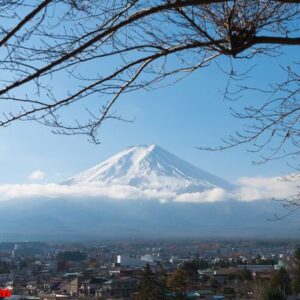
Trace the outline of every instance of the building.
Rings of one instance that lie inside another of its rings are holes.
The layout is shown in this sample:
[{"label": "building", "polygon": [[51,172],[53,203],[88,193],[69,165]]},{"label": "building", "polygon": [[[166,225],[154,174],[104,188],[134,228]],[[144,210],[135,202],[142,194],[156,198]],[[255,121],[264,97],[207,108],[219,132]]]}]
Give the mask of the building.
[{"label": "building", "polygon": [[96,278],[92,278],[82,281],[80,289],[83,294],[88,296],[93,295],[95,295],[96,290],[100,290],[103,285],[103,283],[107,281],[107,280],[101,277],[94,277]]},{"label": "building", "polygon": [[97,294],[97,296],[100,296],[111,299],[131,299],[131,297],[136,290],[137,288],[138,280],[134,278],[128,277],[123,277],[125,278],[112,279],[108,281],[105,282],[100,290]]},{"label": "building", "polygon": [[120,255],[118,255],[117,258],[117,264],[121,266],[121,267],[138,268],[143,268],[147,263],[148,262],[140,259],[139,259],[126,256]]},{"label": "building", "polygon": [[60,282],[57,283],[53,288],[53,290],[59,294],[62,294],[72,296],[77,296],[78,294],[78,278],[73,278],[75,279],[64,280]]},{"label": "building", "polygon": [[258,273],[263,272],[261,273],[267,272],[274,271],[274,267],[271,265],[237,265],[238,269],[247,269],[251,271],[253,273]]},{"label": "building", "polygon": [[42,300],[67,300],[69,297],[67,295],[55,294],[44,294],[40,295],[39,299]]}]

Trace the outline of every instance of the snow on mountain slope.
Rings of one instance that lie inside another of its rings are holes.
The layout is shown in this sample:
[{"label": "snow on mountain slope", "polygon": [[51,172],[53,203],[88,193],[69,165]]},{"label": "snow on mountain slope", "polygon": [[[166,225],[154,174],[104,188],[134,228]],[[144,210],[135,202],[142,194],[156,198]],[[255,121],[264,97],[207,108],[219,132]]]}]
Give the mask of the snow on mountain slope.
[{"label": "snow on mountain slope", "polygon": [[173,191],[178,193],[195,192],[200,192],[216,188],[221,188],[227,190],[233,188],[230,183],[220,178],[202,170],[175,156],[157,145],[144,146],[144,145],[131,147],[116,154],[102,163],[79,174],[67,180],[64,184],[73,185],[77,185],[91,183],[98,183],[103,186],[116,185],[125,185],[137,187],[144,190],[146,189],[165,190]]}]

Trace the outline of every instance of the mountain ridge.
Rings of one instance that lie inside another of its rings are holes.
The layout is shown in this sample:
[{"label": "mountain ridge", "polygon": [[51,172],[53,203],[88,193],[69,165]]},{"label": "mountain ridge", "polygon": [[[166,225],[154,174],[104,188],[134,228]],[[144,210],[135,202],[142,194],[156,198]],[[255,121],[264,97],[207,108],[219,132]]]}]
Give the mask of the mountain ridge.
[{"label": "mountain ridge", "polygon": [[101,163],[78,174],[68,179],[64,184],[70,185],[74,185],[90,183],[98,183],[102,185],[127,185],[137,187],[144,189],[153,189],[160,190],[167,189],[181,193],[186,192],[201,192],[205,190],[215,188],[230,189],[234,186],[225,180],[199,168],[180,158],[157,145],[154,144],[150,145],[141,145],[129,147],[115,154]]}]

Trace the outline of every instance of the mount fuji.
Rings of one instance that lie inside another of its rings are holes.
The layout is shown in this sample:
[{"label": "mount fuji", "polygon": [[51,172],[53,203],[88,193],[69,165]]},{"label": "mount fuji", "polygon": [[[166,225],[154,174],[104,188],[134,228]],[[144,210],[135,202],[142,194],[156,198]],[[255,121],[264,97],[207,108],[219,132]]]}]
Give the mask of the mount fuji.
[{"label": "mount fuji", "polygon": [[218,188],[229,190],[233,188],[233,185],[223,179],[213,175],[194,166],[156,145],[143,145],[141,146],[134,146],[118,153],[100,164],[81,173],[67,180],[64,184],[71,185],[79,185],[91,183],[96,183],[103,186],[118,185],[126,185],[143,189],[167,190],[178,193],[201,192],[209,189]]},{"label": "mount fuji", "polygon": [[[53,196],[39,196],[14,199],[7,201],[0,201],[0,240],[60,240],[150,238],[189,238],[272,237],[297,237],[299,233],[299,215],[295,214],[280,222],[271,222],[267,219],[274,217],[274,213],[283,212],[280,204],[268,199],[259,201],[245,202],[226,199],[226,195],[235,190],[236,186],[225,180],[200,169],[179,158],[160,147],[155,145],[130,147],[116,154],[98,165],[68,179],[57,186],[64,192]],[[214,191],[223,192],[222,201],[217,201],[209,196]],[[76,190],[76,198],[66,192]],[[156,195],[162,195],[169,201],[156,201],[162,199]],[[197,201],[189,201],[194,195],[198,197]],[[118,198],[110,197],[118,191]],[[106,192],[99,195],[99,190]],[[88,191],[92,196],[85,196]],[[128,198],[128,191],[132,193]],[[147,194],[147,199],[143,198]]]}]

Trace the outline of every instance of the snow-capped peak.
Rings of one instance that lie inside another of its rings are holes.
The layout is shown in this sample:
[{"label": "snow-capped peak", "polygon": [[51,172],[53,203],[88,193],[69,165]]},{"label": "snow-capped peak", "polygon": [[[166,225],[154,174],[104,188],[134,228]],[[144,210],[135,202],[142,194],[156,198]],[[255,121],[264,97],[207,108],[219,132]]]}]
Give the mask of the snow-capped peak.
[{"label": "snow-capped peak", "polygon": [[66,183],[72,185],[76,184],[97,183],[101,185],[127,185],[145,189],[166,190],[177,192],[196,192],[218,187],[228,189],[232,186],[224,180],[200,169],[179,158],[160,147],[156,145],[141,145],[128,148],[114,155],[100,164],[81,173],[69,179]]}]

